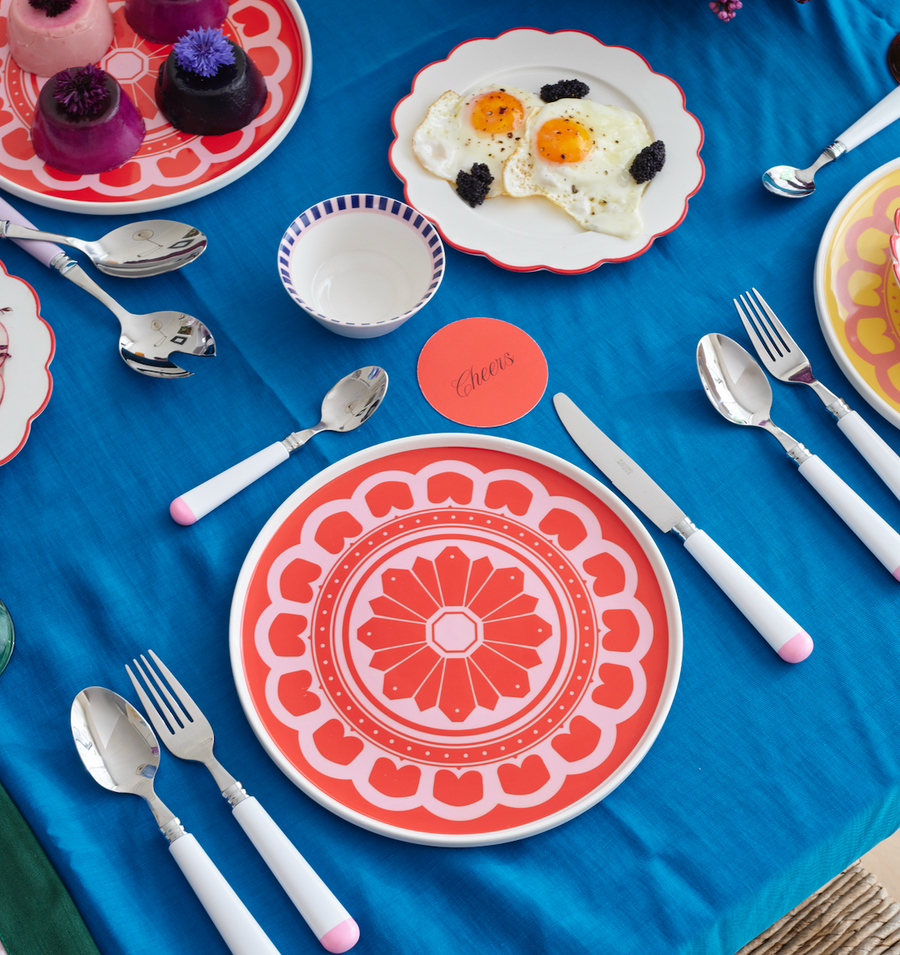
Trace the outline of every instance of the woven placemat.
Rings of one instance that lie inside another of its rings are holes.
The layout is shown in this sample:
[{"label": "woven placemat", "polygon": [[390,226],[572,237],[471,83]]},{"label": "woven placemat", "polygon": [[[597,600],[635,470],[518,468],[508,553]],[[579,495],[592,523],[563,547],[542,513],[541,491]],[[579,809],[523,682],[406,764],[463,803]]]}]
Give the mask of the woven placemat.
[{"label": "woven placemat", "polygon": [[860,955],[900,955],[900,905],[890,897],[874,875],[856,862],[845,870],[740,950],[737,955]]}]

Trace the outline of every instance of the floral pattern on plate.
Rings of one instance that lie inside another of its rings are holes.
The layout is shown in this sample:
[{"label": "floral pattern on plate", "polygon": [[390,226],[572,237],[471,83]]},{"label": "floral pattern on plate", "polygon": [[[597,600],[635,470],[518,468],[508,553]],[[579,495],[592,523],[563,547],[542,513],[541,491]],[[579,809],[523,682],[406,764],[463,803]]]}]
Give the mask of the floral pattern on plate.
[{"label": "floral pattern on plate", "polygon": [[269,154],[291,128],[305,101],[310,79],[311,57],[305,21],[294,0],[234,0],[222,30],[254,59],[265,77],[269,95],[260,115],[244,129],[222,136],[201,137],[176,131],[160,113],[155,101],[154,89],[159,67],[172,48],[146,40],[135,34],[124,18],[124,0],[111,2],[116,24],[114,42],[99,64],[121,83],[145,120],[147,131],[143,145],[129,162],[109,172],[86,176],[66,174],[47,166],[35,156],[29,133],[40,89],[47,80],[21,70],[11,58],[5,40],[5,23],[10,0],[0,0],[0,23],[4,40],[0,50],[0,182],[7,191],[45,206],[64,210],[108,214],[139,212],[171,207],[213,192],[243,175]]},{"label": "floral pattern on plate", "polygon": [[526,457],[499,451],[488,439],[469,447],[443,447],[409,439],[399,451],[381,450],[354,467],[351,459],[316,489],[301,488],[272,519],[248,559],[236,592],[232,636],[236,677],[249,718],[278,764],[309,794],[353,821],[395,837],[436,844],[481,844],[521,837],[560,823],[596,802],[630,772],[657,733],[674,691],[680,657],[680,620],[668,573],[637,521],[623,522],[623,508],[550,465],[558,460],[526,448]]},{"label": "floral pattern on plate", "polygon": [[894,269],[892,246],[896,242],[897,218],[900,213],[900,159],[878,169],[852,189],[831,216],[820,244],[815,271],[816,304],[821,328],[832,353],[851,383],[871,405],[896,426],[900,427],[900,289]]}]

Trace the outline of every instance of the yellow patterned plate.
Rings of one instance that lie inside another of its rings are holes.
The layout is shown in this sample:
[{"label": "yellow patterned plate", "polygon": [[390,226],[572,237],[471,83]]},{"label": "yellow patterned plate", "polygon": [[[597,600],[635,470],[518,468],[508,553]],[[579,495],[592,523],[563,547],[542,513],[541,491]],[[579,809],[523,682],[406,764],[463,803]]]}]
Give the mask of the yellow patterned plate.
[{"label": "yellow patterned plate", "polygon": [[815,298],[821,328],[831,351],[844,373],[867,402],[895,426],[900,427],[900,288],[893,268],[890,243],[895,229],[894,219],[900,204],[900,163],[900,158],[880,167],[856,185],[840,203],[828,222],[819,247],[815,269]]}]

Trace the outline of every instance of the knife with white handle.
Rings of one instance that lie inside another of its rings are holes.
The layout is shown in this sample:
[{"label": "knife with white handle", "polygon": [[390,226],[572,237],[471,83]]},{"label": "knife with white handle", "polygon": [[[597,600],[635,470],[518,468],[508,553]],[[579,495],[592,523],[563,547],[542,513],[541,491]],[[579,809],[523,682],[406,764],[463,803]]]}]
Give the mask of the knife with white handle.
[{"label": "knife with white handle", "polygon": [[571,437],[614,486],[664,532],[675,531],[682,539],[687,550],[785,662],[797,663],[807,658],[813,650],[813,641],[803,628],[745,571],[702,530],[698,529],[672,499],[623,451],[606,435],[565,394],[555,394],[553,401],[558,416]]}]

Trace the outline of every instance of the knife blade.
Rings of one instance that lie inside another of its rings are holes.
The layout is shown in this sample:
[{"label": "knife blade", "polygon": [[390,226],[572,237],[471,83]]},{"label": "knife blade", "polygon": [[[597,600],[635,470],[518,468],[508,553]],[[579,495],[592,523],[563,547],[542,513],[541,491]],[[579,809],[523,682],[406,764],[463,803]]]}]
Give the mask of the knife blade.
[{"label": "knife blade", "polygon": [[807,632],[741,567],[704,531],[696,527],[687,515],[643,469],[619,447],[565,394],[559,393],[553,397],[554,406],[563,425],[578,446],[618,490],[635,505],[663,532],[677,532],[687,550],[782,659],[790,663],[800,662],[812,652],[813,642]]}]

